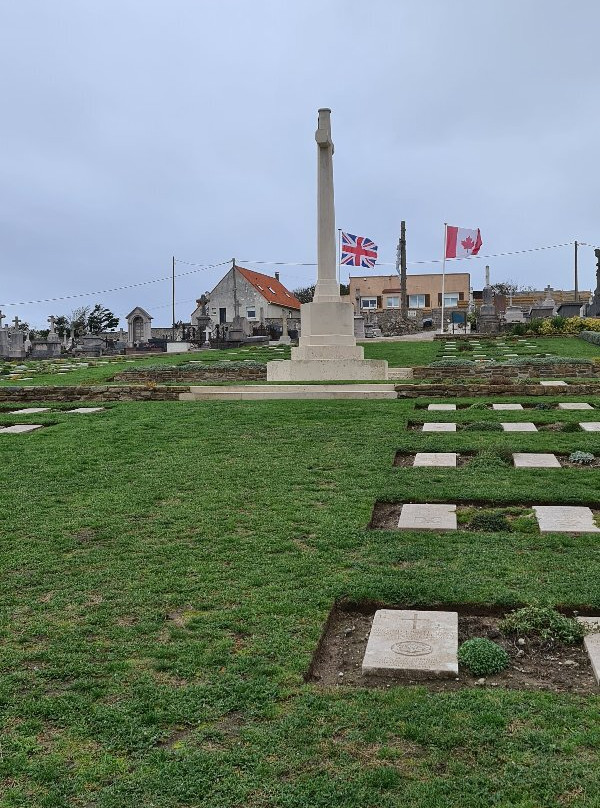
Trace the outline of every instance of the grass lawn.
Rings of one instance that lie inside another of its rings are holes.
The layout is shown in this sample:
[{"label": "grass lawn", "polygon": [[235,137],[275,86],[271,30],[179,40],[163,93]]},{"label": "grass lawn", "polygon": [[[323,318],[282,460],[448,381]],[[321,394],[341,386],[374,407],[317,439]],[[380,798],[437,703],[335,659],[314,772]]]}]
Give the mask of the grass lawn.
[{"label": "grass lawn", "polygon": [[[600,607],[600,546],[595,536],[368,531],[374,501],[487,501],[589,504],[600,501],[598,472],[583,469],[517,470],[510,468],[413,469],[392,467],[396,450],[600,451],[600,434],[577,432],[427,434],[405,430],[408,420],[531,420],[541,423],[598,419],[595,412],[458,410],[455,414],[414,409],[418,401],[121,403],[93,416],[50,412],[18,420],[53,425],[28,435],[0,436],[2,553],[0,700],[2,715],[0,806],[36,808],[192,808],[397,808],[488,808],[594,808],[600,804],[600,697],[484,688],[439,693],[396,684],[384,689],[320,688],[302,681],[330,607],[336,598],[371,599],[390,605],[546,603]],[[415,350],[415,343],[379,344],[374,347]],[[1,413],[0,426],[18,419]],[[586,399],[600,408],[600,397]]]}]

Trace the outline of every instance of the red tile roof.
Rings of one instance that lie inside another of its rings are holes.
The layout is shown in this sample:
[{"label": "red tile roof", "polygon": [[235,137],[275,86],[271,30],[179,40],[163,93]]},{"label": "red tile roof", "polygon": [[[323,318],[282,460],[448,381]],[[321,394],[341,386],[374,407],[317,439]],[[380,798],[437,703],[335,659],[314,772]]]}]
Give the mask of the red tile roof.
[{"label": "red tile roof", "polygon": [[300,309],[300,302],[283,285],[280,281],[273,277],[244,268],[237,265],[235,267],[246,280],[259,291],[260,294],[270,303],[277,305],[295,309]]}]

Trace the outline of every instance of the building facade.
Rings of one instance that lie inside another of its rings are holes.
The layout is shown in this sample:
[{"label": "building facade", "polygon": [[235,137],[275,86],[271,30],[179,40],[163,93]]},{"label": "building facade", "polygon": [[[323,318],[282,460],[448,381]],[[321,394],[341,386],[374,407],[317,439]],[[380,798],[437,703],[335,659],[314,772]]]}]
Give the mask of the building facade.
[{"label": "building facade", "polygon": [[213,332],[223,329],[227,331],[231,326],[235,316],[245,318],[252,327],[266,327],[273,326],[281,328],[284,315],[290,330],[298,329],[300,321],[300,303],[280,281],[277,273],[273,277],[234,265],[208,295],[208,303],[204,306],[199,304],[191,316],[192,327],[198,327],[198,318],[204,315],[203,308],[211,320]]},{"label": "building facade", "polygon": [[[350,276],[350,297],[355,307],[356,314],[400,309],[400,279],[397,273],[384,276]],[[426,315],[431,314],[442,306],[442,274],[418,274],[416,275],[407,275],[406,304],[409,312],[420,312]],[[470,273],[445,273],[444,309],[468,308],[470,285]]]}]

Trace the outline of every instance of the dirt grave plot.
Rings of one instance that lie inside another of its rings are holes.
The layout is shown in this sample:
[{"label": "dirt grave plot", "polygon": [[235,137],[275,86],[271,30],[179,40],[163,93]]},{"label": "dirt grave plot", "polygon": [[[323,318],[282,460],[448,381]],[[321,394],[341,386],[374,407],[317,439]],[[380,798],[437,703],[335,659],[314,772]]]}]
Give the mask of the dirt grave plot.
[{"label": "dirt grave plot", "polygon": [[[561,468],[584,470],[600,469],[600,456],[594,456],[593,460],[586,458],[585,462],[570,461],[570,454],[562,453],[555,453],[555,457],[558,459]],[[426,466],[415,466],[414,461],[417,451],[412,451],[398,450],[395,455],[393,463],[393,467],[407,468],[426,468]],[[468,467],[471,461],[479,455],[476,451],[463,451],[454,453],[456,456],[456,468]],[[513,459],[512,455],[509,450],[498,451],[498,460],[504,460],[507,468],[514,468]],[[442,468],[445,466],[431,466],[428,468]]]},{"label": "dirt grave plot", "polygon": [[463,666],[459,666],[458,676],[448,679],[426,679],[407,676],[396,679],[388,675],[362,674],[362,664],[375,611],[381,608],[403,608],[378,604],[335,604],[328,617],[305,679],[316,686],[328,688],[335,687],[384,688],[400,686],[420,686],[432,691],[452,691],[479,686],[519,690],[540,690],[598,695],[599,690],[588,655],[583,645],[546,647],[542,644],[526,641],[524,645],[518,643],[518,639],[504,635],[499,628],[499,623],[504,614],[500,610],[481,607],[448,605],[424,606],[419,608],[458,612],[459,647],[466,640],[478,637],[488,638],[503,648],[509,656],[509,665],[503,672],[485,677],[474,676]]},{"label": "dirt grave plot", "polygon": [[584,462],[586,463],[570,461],[570,455],[566,454],[557,454],[561,467],[566,468],[573,468],[583,470],[600,468],[600,457],[596,457],[591,461]]},{"label": "dirt grave plot", "polygon": [[[568,533],[574,535],[580,535],[597,531],[597,527],[590,526],[600,524],[600,510],[597,504],[577,506],[556,504],[544,505],[519,503],[511,504],[492,503],[481,501],[460,502],[455,506],[456,520],[455,530],[476,534],[487,533],[516,533],[539,536],[545,532]],[[392,531],[402,533],[407,529],[399,527],[403,505],[418,506],[422,517],[419,521],[421,526],[411,526],[412,530],[437,531],[435,516],[436,508],[449,503],[399,503],[377,501],[373,508],[371,519],[367,526],[368,529]],[[546,513],[550,508],[552,515],[541,529],[536,513]],[[428,508],[433,516],[428,525],[427,521]]]}]

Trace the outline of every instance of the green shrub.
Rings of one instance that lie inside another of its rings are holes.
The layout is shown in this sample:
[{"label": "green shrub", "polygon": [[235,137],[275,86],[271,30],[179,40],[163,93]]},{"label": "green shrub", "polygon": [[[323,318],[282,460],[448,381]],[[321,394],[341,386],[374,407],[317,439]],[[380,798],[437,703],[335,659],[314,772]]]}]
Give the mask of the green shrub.
[{"label": "green shrub", "polygon": [[463,430],[474,431],[503,431],[500,423],[493,421],[473,421],[473,422],[462,425]]},{"label": "green shrub", "polygon": [[496,511],[487,511],[483,510],[475,513],[470,520],[468,525],[469,529],[488,532],[512,532],[512,526],[504,513]]},{"label": "green shrub", "polygon": [[594,454],[588,452],[580,451],[575,451],[570,454],[568,458],[570,462],[584,465],[592,463],[595,459]]},{"label": "green shrub", "polygon": [[490,407],[489,406],[486,402],[479,401],[472,404],[466,409],[470,410],[486,410]]},{"label": "green shrub", "polygon": [[600,333],[591,331],[581,331],[578,336],[582,339],[596,345],[600,345]]},{"label": "green shrub", "polygon": [[518,323],[513,326],[511,330],[511,334],[515,336],[524,336],[527,330],[525,323]]},{"label": "green shrub", "polygon": [[500,622],[500,630],[506,634],[526,638],[530,640],[540,640],[547,644],[577,644],[581,642],[586,633],[586,627],[575,619],[564,615],[550,607],[530,606],[513,611]]},{"label": "green shrub", "polygon": [[578,432],[581,428],[577,422],[566,422],[561,424],[561,432]]},{"label": "green shrub", "polygon": [[509,655],[503,648],[486,638],[474,638],[463,642],[458,651],[458,662],[465,666],[476,676],[484,676],[499,673],[509,665]]}]

